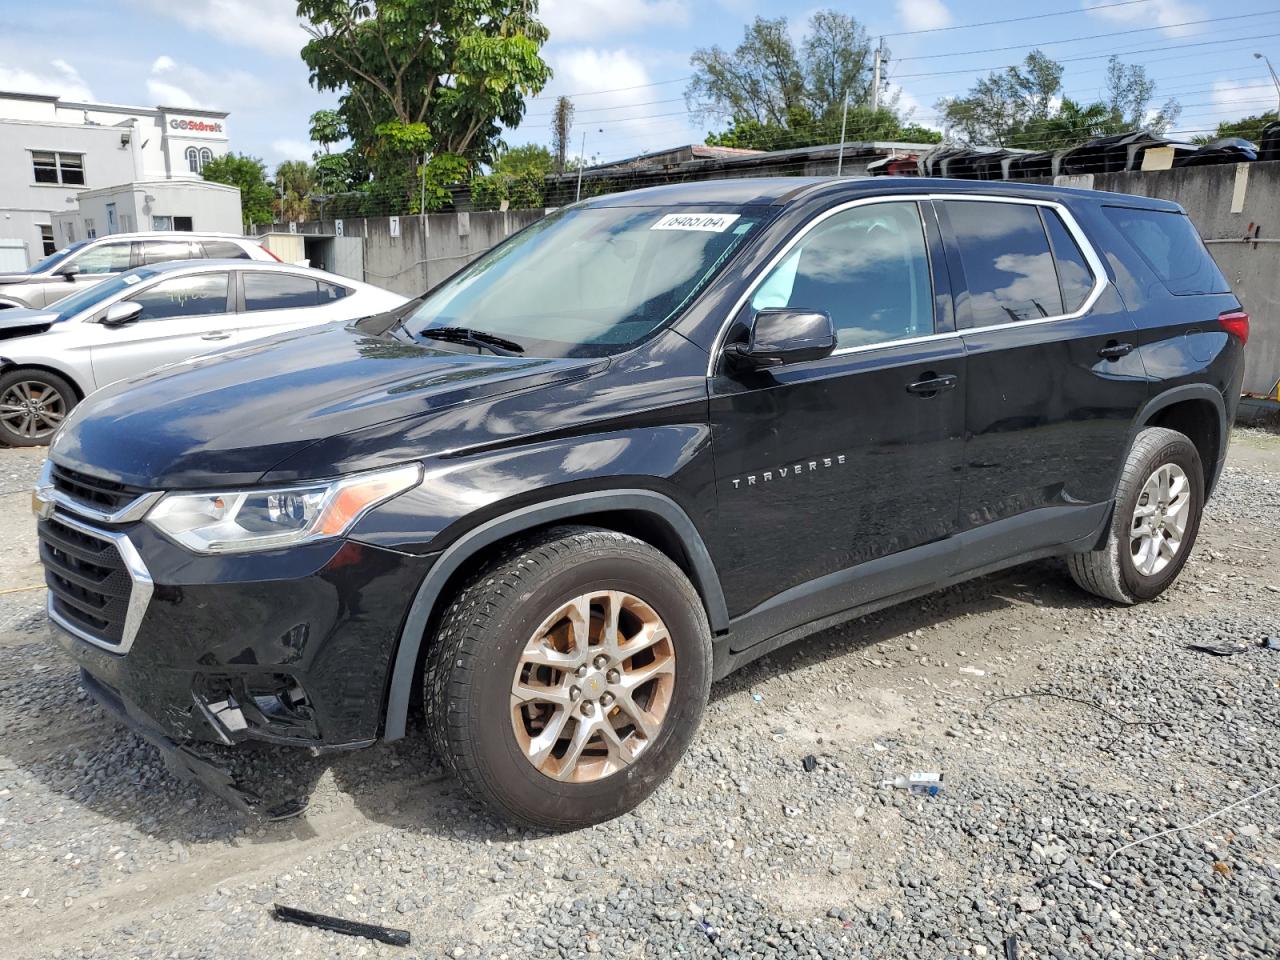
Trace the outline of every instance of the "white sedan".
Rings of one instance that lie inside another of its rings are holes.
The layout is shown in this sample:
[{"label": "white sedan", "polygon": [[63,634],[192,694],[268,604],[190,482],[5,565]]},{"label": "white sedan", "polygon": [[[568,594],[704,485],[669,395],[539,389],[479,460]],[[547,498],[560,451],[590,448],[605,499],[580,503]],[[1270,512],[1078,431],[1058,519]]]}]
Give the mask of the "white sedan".
[{"label": "white sedan", "polygon": [[303,267],[248,260],[167,262],[130,270],[41,309],[11,309],[0,312],[0,442],[19,447],[45,444],[78,401],[97,388],[172,363],[291,329],[328,322],[346,322],[391,310],[407,302],[404,297],[358,281]]}]

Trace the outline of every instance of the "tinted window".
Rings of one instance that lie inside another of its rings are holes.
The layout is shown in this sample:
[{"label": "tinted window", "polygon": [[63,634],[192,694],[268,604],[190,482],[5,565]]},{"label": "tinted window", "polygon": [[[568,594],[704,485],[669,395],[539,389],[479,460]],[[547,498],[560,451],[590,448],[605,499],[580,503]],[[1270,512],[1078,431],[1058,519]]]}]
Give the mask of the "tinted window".
[{"label": "tinted window", "polygon": [[1055,316],[1064,313],[1052,256],[1037,207],[1029,204],[965,201],[946,201],[945,206],[958,245],[968,291],[969,316],[966,325],[979,327]]},{"label": "tinted window", "polygon": [[248,252],[241,246],[233,242],[220,240],[203,240],[202,244],[206,256],[211,259],[250,259]]},{"label": "tinted window", "polygon": [[191,259],[198,256],[198,251],[192,251],[192,244],[186,241],[147,241],[142,244],[142,264],[151,264],[178,260]]},{"label": "tinted window", "polygon": [[345,297],[351,292],[350,289],[337,285],[320,282],[319,285],[319,300],[322,304],[336,301]]},{"label": "tinted window", "polygon": [[933,333],[933,304],[928,260],[919,209],[912,202],[886,202],[859,207],[834,215],[811,230],[770,273],[752,298],[753,310],[782,307],[817,310],[829,313],[837,330],[837,347],[863,346]]},{"label": "tinted window", "polygon": [[73,261],[80,273],[88,275],[120,272],[129,269],[131,247],[130,243],[108,243],[93,247],[83,252]]},{"label": "tinted window", "polygon": [[1080,308],[1092,290],[1095,279],[1078,245],[1055,210],[1042,207],[1041,213],[1048,232],[1055,260],[1065,312],[1072,313]]},{"label": "tinted window", "polygon": [[312,279],[287,274],[244,273],[245,310],[272,310],[314,306],[318,303],[317,282]]},{"label": "tinted window", "polygon": [[214,273],[166,279],[128,299],[144,306],[139,319],[145,321],[176,317],[184,317],[226,313],[228,308],[228,275],[224,273]]},{"label": "tinted window", "polygon": [[1115,207],[1104,207],[1106,215],[1174,295],[1229,292],[1228,284],[1204,246],[1189,217],[1175,212]]}]

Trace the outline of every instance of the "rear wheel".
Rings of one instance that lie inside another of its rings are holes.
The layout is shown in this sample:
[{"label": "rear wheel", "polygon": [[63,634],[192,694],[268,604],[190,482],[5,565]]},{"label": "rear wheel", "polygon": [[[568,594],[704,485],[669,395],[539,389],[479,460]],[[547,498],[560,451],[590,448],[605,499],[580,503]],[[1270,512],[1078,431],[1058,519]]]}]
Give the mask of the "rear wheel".
[{"label": "rear wheel", "polygon": [[48,371],[33,369],[17,369],[0,376],[0,441],[11,446],[38,446],[47,444],[78,401],[75,391],[65,379]]},{"label": "rear wheel", "polygon": [[1068,557],[1068,566],[1075,582],[1087,591],[1126,605],[1160,596],[1177,577],[1187,560],[1198,532],[1204,500],[1204,474],[1197,449],[1187,436],[1167,428],[1147,428],[1137,436],[1122,474],[1106,543],[1101,549]]},{"label": "rear wheel", "polygon": [[683,572],[662,553],[637,539],[597,528],[557,528],[513,546],[464,586],[445,613],[425,667],[425,697],[430,733],[437,752],[472,794],[507,819],[540,829],[565,829],[604,821],[634,808],[664,780],[692,738],[708,696],[711,673],[710,634],[702,604]]}]

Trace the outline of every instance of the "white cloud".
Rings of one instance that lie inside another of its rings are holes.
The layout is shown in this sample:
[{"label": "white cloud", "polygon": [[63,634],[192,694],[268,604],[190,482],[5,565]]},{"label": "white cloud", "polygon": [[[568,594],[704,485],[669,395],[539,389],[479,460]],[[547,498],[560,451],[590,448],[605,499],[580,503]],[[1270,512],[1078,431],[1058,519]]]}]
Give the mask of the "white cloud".
[{"label": "white cloud", "polygon": [[1243,117],[1262,113],[1267,110],[1275,108],[1274,86],[1269,82],[1220,80],[1214,82],[1212,90],[1213,107],[1206,111],[1197,111],[1193,126],[1209,128],[1221,122],[1237,120]]},{"label": "white cloud", "polygon": [[548,26],[552,41],[576,41],[591,40],[633,32],[656,26],[674,25],[683,26],[690,21],[690,12],[684,0],[544,0],[539,9],[540,19]]},{"label": "white cloud", "polygon": [[952,16],[950,11],[942,0],[898,0],[898,12],[903,25],[909,30],[928,30],[948,26],[952,21]]},{"label": "white cloud", "polygon": [[54,95],[70,100],[94,101],[95,97],[89,86],[71,64],[61,59],[53,59],[43,68],[28,69],[0,64],[0,89],[19,92]]},{"label": "white cloud", "polygon": [[271,153],[277,160],[299,160],[310,161],[316,148],[312,143],[300,140],[288,138],[282,138],[271,141]]},{"label": "white cloud", "polygon": [[1120,6],[1098,7],[1103,3],[1111,3],[1113,0],[1085,0],[1085,9],[1089,14],[1114,23],[1163,28],[1162,33],[1167,37],[1185,37],[1203,31],[1203,26],[1174,26],[1174,25],[1207,18],[1204,9],[1182,0],[1151,0],[1151,2]]},{"label": "white cloud", "polygon": [[166,55],[161,55],[152,63],[151,72],[154,74],[159,74],[171,71],[175,69],[177,65],[175,61],[170,57]]},{"label": "white cloud", "polygon": [[211,35],[230,44],[252,48],[276,56],[295,58],[307,39],[296,13],[296,0],[178,0],[134,0],[134,4],[143,6],[154,14],[175,19],[194,33]]}]

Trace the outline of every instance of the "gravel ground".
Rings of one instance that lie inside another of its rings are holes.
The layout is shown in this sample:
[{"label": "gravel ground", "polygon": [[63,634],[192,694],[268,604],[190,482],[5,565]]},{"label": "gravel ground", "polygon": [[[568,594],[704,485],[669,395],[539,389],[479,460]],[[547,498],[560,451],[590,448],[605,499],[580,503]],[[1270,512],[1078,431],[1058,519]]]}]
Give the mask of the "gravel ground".
[{"label": "gravel ground", "polygon": [[[634,815],[562,837],[520,834],[485,816],[445,777],[418,738],[327,761],[261,748],[238,758],[243,770],[283,795],[310,788],[314,799],[305,817],[283,824],[248,824],[204,793],[167,775],[156,752],[113,724],[79,692],[69,661],[48,642],[25,493],[40,459],[22,451],[0,452],[0,693],[0,953],[14,958],[545,957],[1004,957],[1011,937],[1023,958],[1275,958],[1280,946],[1280,652],[1260,645],[1280,630],[1280,436],[1241,429],[1191,563],[1174,589],[1158,602],[1122,610],[1079,593],[1056,563],[1035,564],[973,582],[812,637],[717,684],[700,736],[672,779]],[[408,950],[282,924],[269,917],[272,902],[408,928],[414,943]],[[916,769],[945,772],[943,794],[919,799],[879,782]],[[1188,643],[1244,644],[1229,658],[1188,651]]]}]

